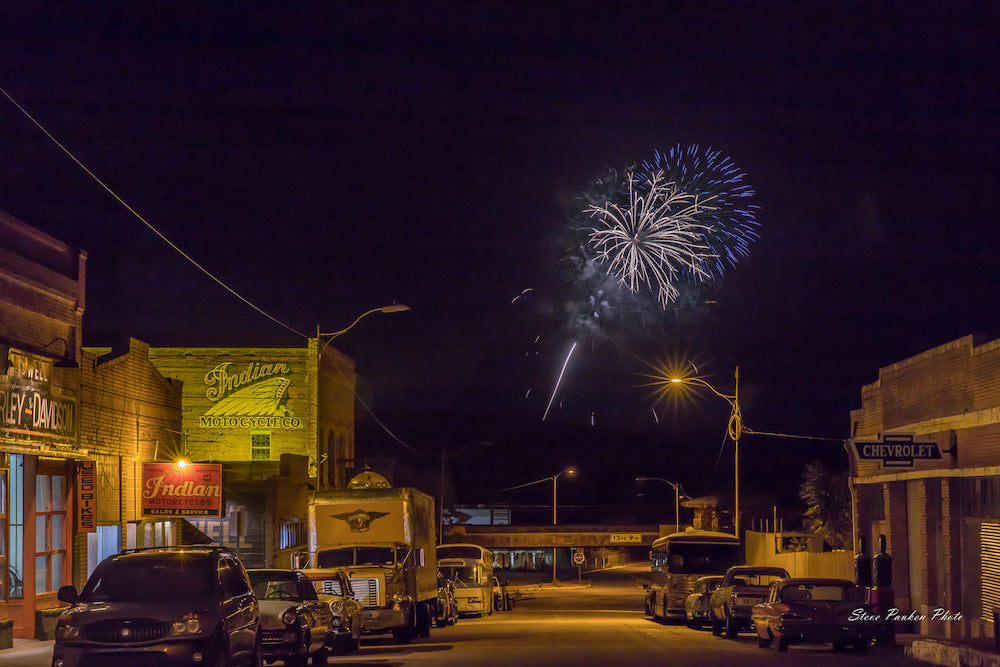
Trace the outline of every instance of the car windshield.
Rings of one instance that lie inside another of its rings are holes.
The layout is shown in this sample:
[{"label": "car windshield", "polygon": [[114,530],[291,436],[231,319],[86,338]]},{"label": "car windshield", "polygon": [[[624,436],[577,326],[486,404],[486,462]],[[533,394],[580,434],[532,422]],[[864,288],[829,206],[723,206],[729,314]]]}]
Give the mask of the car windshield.
[{"label": "car windshield", "polygon": [[265,571],[261,572],[249,571],[248,573],[254,594],[259,600],[270,599],[277,599],[297,601],[302,601],[302,596],[299,590],[297,578],[293,573],[279,573]]},{"label": "car windshield", "polygon": [[181,553],[144,553],[128,554],[103,562],[91,576],[80,595],[80,602],[140,601],[207,597],[212,594],[216,581],[215,557],[210,553]]},{"label": "car windshield", "polygon": [[475,566],[444,566],[439,569],[443,575],[454,582],[455,587],[463,588],[477,586],[476,581],[476,570]]},{"label": "car windshield", "polygon": [[369,565],[390,566],[395,564],[395,550],[391,547],[350,547],[346,548],[325,550],[318,553],[317,560],[317,568],[347,567],[358,565]]},{"label": "car windshield", "polygon": [[780,598],[782,602],[802,602],[806,601],[817,602],[860,602],[861,598],[857,588],[853,585],[827,584],[799,584],[782,587]]},{"label": "car windshield", "polygon": [[737,562],[738,556],[738,546],[730,544],[709,544],[673,542],[668,545],[668,569],[669,573],[690,574],[715,574],[724,571]]}]

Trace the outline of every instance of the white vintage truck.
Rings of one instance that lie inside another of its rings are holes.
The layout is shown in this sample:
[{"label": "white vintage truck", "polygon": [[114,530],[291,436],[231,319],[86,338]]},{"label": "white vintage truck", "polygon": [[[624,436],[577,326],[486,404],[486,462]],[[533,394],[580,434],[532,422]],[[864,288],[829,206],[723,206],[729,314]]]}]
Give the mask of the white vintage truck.
[{"label": "white vintage truck", "polygon": [[391,488],[384,477],[366,471],[352,479],[347,490],[313,492],[308,505],[309,552],[300,561],[304,573],[317,583],[322,592],[339,593],[335,590],[325,590],[324,575],[336,570],[347,570],[354,596],[363,607],[363,629],[368,635],[391,632],[396,643],[408,643],[416,637],[428,637],[438,602],[438,589],[435,547],[434,499],[414,488]]}]

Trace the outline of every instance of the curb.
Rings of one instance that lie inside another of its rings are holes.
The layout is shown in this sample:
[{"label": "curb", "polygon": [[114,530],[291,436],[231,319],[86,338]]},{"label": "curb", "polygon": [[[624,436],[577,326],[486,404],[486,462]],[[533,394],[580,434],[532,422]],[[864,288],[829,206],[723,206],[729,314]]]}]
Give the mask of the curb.
[{"label": "curb", "polygon": [[967,646],[942,643],[932,640],[918,639],[905,649],[905,653],[907,657],[947,667],[1000,667],[1000,654],[988,653],[978,649]]}]

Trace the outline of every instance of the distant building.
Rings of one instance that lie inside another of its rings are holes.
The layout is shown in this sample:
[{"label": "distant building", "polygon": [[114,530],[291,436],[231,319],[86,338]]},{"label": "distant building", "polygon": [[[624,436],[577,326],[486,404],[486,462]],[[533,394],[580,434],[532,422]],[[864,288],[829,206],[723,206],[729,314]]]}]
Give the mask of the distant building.
[{"label": "distant building", "polygon": [[149,359],[163,375],[183,382],[182,454],[194,462],[223,463],[226,509],[224,518],[192,521],[208,538],[234,548],[248,566],[291,566],[291,553],[305,545],[306,498],[309,490],[344,488],[354,468],[354,404],[357,379],[353,360],[316,338],[309,338],[305,346],[293,348],[150,348]]},{"label": "distant building", "polygon": [[920,633],[955,638],[993,637],[992,609],[1000,606],[1000,340],[977,345],[970,335],[880,369],[878,380],[861,388],[862,407],[851,412],[852,486],[858,535],[870,550],[879,551],[879,536],[884,535],[891,558],[894,605],[903,615],[912,612],[924,618],[918,622]]}]

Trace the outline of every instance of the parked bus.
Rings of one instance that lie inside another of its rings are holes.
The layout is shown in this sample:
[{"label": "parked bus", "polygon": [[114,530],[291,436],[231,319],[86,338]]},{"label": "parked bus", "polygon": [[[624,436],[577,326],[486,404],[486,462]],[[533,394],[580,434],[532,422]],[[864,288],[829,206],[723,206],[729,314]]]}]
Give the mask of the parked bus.
[{"label": "parked bus", "polygon": [[664,536],[654,541],[650,552],[651,566],[651,576],[645,602],[645,613],[657,619],[685,614],[685,599],[693,592],[695,582],[700,576],[725,574],[726,570],[740,561],[740,543],[738,538],[731,534],[712,531],[690,530]]},{"label": "parked bus", "polygon": [[482,615],[491,615],[494,609],[493,554],[490,550],[475,544],[445,544],[437,546],[436,554],[439,572],[447,579],[453,581],[459,615],[477,614]]}]

